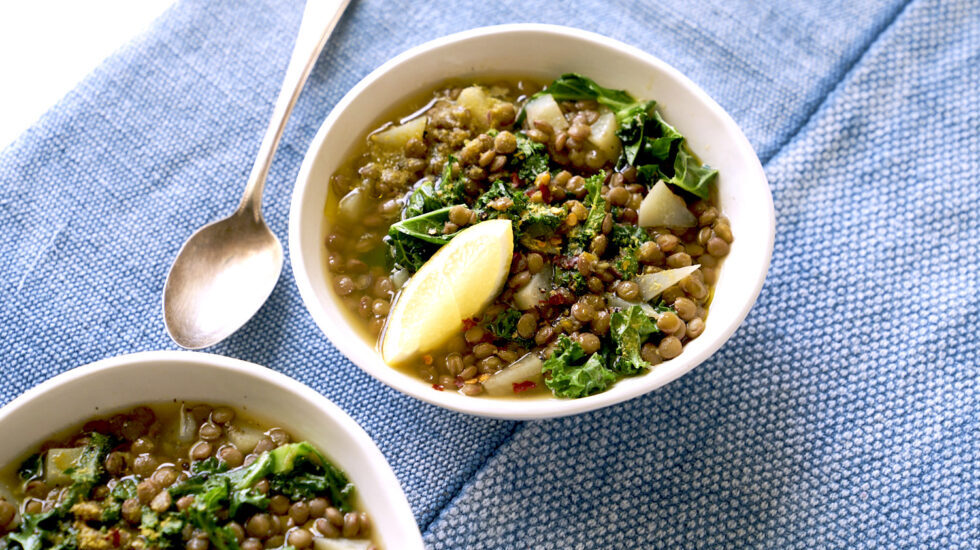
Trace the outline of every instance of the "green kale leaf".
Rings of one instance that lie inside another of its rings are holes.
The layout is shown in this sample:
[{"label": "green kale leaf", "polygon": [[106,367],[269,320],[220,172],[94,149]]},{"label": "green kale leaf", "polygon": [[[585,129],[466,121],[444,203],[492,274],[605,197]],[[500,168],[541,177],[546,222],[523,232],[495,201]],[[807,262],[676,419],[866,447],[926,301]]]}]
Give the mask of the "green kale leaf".
[{"label": "green kale leaf", "polygon": [[101,481],[105,474],[103,467],[104,461],[109,452],[112,442],[110,437],[101,433],[93,432],[90,436],[89,442],[71,467],[65,470],[72,481],[66,496],[59,506],[60,512],[67,512],[75,503],[88,497],[93,487]]},{"label": "green kale leaf", "polygon": [[415,217],[436,210],[445,206],[438,197],[435,186],[431,181],[425,180],[416,187],[409,197],[402,212],[402,220]]},{"label": "green kale leaf", "polygon": [[577,225],[570,234],[569,255],[576,255],[586,250],[593,239],[600,233],[603,220],[606,214],[606,202],[601,195],[601,188],[606,176],[604,170],[584,180],[587,193],[585,204],[589,209],[586,219]]},{"label": "green kale leaf", "polygon": [[637,110],[631,118],[621,125],[617,133],[623,145],[623,151],[617,165],[620,169],[630,164],[635,167],[643,180],[651,185],[659,179],[685,190],[701,198],[708,198],[711,187],[717,176],[717,171],[699,162],[696,157],[687,150],[684,137],[672,126],[665,122],[656,110],[648,112]]},{"label": "green kale leaf", "polygon": [[615,259],[614,266],[616,270],[624,280],[630,280],[637,276],[640,267],[636,248],[621,248],[619,253]]},{"label": "green kale leaf", "polygon": [[58,533],[50,529],[57,527],[56,511],[52,509],[47,512],[36,514],[25,514],[17,531],[9,534],[6,538],[18,545],[24,550],[38,550],[49,547]]},{"label": "green kale leaf", "polygon": [[464,183],[462,175],[458,173],[454,178],[452,167],[458,161],[451,155],[445,164],[440,179],[435,183],[425,180],[418,184],[409,197],[402,212],[402,219],[406,220],[444,207],[462,203],[464,198]]},{"label": "green kale leaf", "polygon": [[334,466],[318,451],[309,443],[304,441],[281,446],[260,456],[241,476],[235,476],[234,489],[239,490],[250,486],[263,477],[309,473],[311,467],[314,471],[322,471],[321,475],[324,479],[333,504],[343,511],[350,511],[354,487],[348,480],[345,474]]},{"label": "green kale leaf", "polygon": [[521,181],[533,181],[538,174],[549,171],[550,160],[545,145],[531,140],[522,132],[516,132],[517,148],[511,157],[508,165],[511,170],[515,171]]},{"label": "green kale leaf", "polygon": [[297,498],[309,498],[314,495],[328,494],[333,505],[345,512],[350,511],[354,488],[344,473],[334,466],[307,441],[283,445],[261,455],[249,466],[227,471],[206,461],[202,462],[192,477],[168,489],[172,496],[194,495],[194,501],[185,513],[188,521],[194,526],[208,533],[211,544],[220,550],[239,550],[234,532],[218,524],[218,511],[227,508],[230,517],[235,517],[242,508],[249,507],[261,510],[268,509],[268,497],[252,487],[261,479],[268,479],[272,489]]},{"label": "green kale leaf", "polygon": [[473,208],[481,220],[505,218],[511,220],[514,228],[515,238],[521,238],[520,229],[522,218],[525,212],[528,201],[527,196],[520,190],[501,180],[497,180],[491,184],[489,189],[477,198]]},{"label": "green kale leaf", "polygon": [[659,332],[654,320],[645,314],[640,306],[632,306],[627,309],[613,312],[610,321],[610,334],[615,346],[614,359],[611,366],[612,370],[622,374],[629,375],[636,374],[649,368],[650,364],[641,357],[640,350],[650,335]]},{"label": "green kale leaf", "polygon": [[417,271],[440,247],[451,240],[458,232],[444,234],[443,229],[448,221],[450,207],[445,207],[398,222],[390,226],[388,234],[385,238],[391,260],[396,265],[408,269],[413,272]]},{"label": "green kale leaf", "polygon": [[555,232],[567,216],[567,212],[562,208],[534,202],[527,202],[526,207],[520,218],[519,225],[520,234],[524,237],[535,239],[551,235]]},{"label": "green kale leaf", "polygon": [[584,363],[580,364],[585,355],[583,350],[577,342],[572,342],[566,335],[561,335],[551,356],[543,364],[542,371],[545,375],[545,383],[557,397],[579,398],[598,393],[607,389],[616,380],[616,375],[605,367],[605,360],[601,352],[594,353]]},{"label": "green kale leaf", "polygon": [[510,340],[516,331],[517,323],[522,314],[519,310],[511,308],[501,312],[486,324],[486,328],[497,338],[507,339]]},{"label": "green kale leaf", "polygon": [[132,478],[127,478],[122,480],[113,487],[103,507],[102,516],[101,521],[106,524],[113,524],[117,522],[121,519],[121,507],[123,502],[127,499],[137,497],[136,487],[136,483]]},{"label": "green kale leaf", "polygon": [[147,507],[143,507],[141,516],[140,535],[146,540],[148,548],[167,549],[183,547],[181,534],[186,522],[179,512],[168,512],[158,513]]},{"label": "green kale leaf", "polygon": [[[501,180],[496,180],[491,185],[489,189],[478,197],[473,207],[480,213],[485,213],[488,217],[501,216],[493,212],[503,212],[505,216],[515,216],[519,218],[520,213],[524,210],[528,200],[527,196],[520,190]],[[501,198],[510,200],[510,206],[502,210],[497,210],[490,206],[493,201]]]},{"label": "green kale leaf", "polygon": [[623,279],[629,280],[636,276],[639,271],[638,251],[641,245],[651,239],[644,228],[626,224],[615,224],[610,234],[610,241],[619,249],[614,264],[616,269]]},{"label": "green kale leaf", "polygon": [[[623,149],[617,165],[621,169],[628,165],[634,166],[650,184],[660,179],[702,198],[707,198],[712,184],[716,179],[717,171],[701,163],[687,150],[684,137],[672,126],[666,123],[654,109],[655,101],[636,101],[627,91],[604,88],[588,78],[574,73],[569,73],[561,76],[543,90],[533,95],[531,99],[546,94],[552,95],[556,101],[594,100],[610,108],[615,114],[619,127],[617,134],[622,143]],[[522,109],[518,119],[518,124],[522,123],[525,114]]]},{"label": "green kale leaf", "polygon": [[501,312],[486,323],[486,329],[496,337],[496,338],[515,342],[525,347],[533,347],[533,340],[521,337],[517,332],[517,328],[518,320],[522,317],[522,312],[516,309],[510,308]]},{"label": "green kale leaf", "polygon": [[644,243],[651,240],[646,230],[642,227],[626,224],[618,224],[614,224],[610,236],[610,241],[619,248],[638,248]]},{"label": "green kale leaf", "polygon": [[17,531],[8,535],[7,539],[25,550],[57,549],[56,550],[77,548],[77,533],[71,524],[69,514],[71,507],[81,500],[87,499],[93,487],[101,481],[105,474],[102,464],[112,445],[112,439],[108,436],[93,431],[87,444],[71,466],[64,471],[72,480],[60,504],[46,512],[35,514],[25,514]]},{"label": "green kale leaf", "polygon": [[587,279],[576,269],[567,269],[556,265],[554,269],[554,285],[558,288],[562,287],[567,288],[577,295],[584,295],[588,290]]}]

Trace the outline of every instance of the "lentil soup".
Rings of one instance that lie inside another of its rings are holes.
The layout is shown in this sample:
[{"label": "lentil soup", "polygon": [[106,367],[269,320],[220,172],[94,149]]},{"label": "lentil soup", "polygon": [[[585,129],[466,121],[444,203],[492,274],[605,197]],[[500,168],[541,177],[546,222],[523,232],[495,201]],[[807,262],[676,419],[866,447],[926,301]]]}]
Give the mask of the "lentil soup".
[{"label": "lentil soup", "polygon": [[527,78],[444,83],[422,100],[406,105],[363,139],[353,156],[331,178],[327,205],[326,260],[333,289],[367,339],[378,342],[399,290],[439,248],[464,229],[489,219],[509,219],[513,227],[514,252],[509,274],[502,290],[478,316],[459,320],[459,328],[447,342],[395,367],[415,374],[438,391],[457,391],[467,396],[522,397],[550,395],[575,399],[603,391],[623,377],[639,375],[681,354],[685,344],[703,333],[715,282],[733,239],[731,226],[717,205],[716,171],[702,164],[687,147],[683,137],[658,114],[653,101],[637,101],[624,91],[605,88],[581,75],[567,74],[544,86]]},{"label": "lentil soup", "polygon": [[295,442],[287,430],[246,416],[229,407],[171,402],[139,407],[92,421],[49,440],[17,466],[9,467],[2,473],[0,499],[0,548],[68,548],[89,549],[162,548],[259,550],[265,548],[376,550],[368,515],[360,510],[347,477],[307,441]]}]

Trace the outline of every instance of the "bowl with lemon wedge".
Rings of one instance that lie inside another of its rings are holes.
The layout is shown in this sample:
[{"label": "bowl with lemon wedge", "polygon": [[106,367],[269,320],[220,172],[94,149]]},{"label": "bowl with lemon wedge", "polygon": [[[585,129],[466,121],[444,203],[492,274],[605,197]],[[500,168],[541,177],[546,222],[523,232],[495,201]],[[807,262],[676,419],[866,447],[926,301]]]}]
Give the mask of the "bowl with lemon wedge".
[{"label": "bowl with lemon wedge", "polygon": [[758,296],[768,268],[775,233],[772,198],[759,160],[735,122],[697,86],[660,60],[625,44],[575,29],[545,25],[506,25],[472,30],[438,39],[403,53],[368,75],[337,104],[314,137],[296,182],[290,211],[290,256],[303,302],[330,341],[359,367],[386,384],[424,401],[465,413],[508,419],[548,418],[594,410],[650,392],[701,364],[730,338]]}]

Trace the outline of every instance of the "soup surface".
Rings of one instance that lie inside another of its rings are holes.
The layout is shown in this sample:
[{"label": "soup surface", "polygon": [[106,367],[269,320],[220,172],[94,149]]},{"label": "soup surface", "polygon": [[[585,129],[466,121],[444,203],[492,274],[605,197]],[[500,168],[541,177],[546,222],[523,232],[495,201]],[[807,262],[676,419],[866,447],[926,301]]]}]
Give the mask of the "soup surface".
[{"label": "soup surface", "polygon": [[[402,108],[370,134],[333,178],[327,206],[327,261],[334,289],[366,336],[376,343],[389,364],[417,374],[437,391],[457,391],[465,395],[582,397],[605,390],[622,377],[638,375],[681,354],[685,344],[702,334],[718,272],[733,240],[730,224],[717,205],[716,173],[689,151],[682,135],[660,117],[653,101],[639,101],[623,91],[604,88],[584,76],[568,74],[545,86],[525,79],[450,82]],[[435,254],[459,235],[489,234],[480,224],[500,218],[512,222],[512,235],[460,261]],[[434,313],[416,304],[401,303],[409,286],[431,285]],[[418,332],[418,348],[389,353],[392,325],[403,341],[406,330]],[[498,281],[483,250],[512,250],[512,256]],[[460,289],[472,296],[471,288],[493,288],[476,313],[468,314]],[[454,274],[475,272],[489,279],[477,285],[453,281]],[[435,320],[420,328],[400,326],[415,317]],[[426,276],[439,270],[439,281],[418,281],[417,272]],[[439,268],[423,270],[430,258]]]},{"label": "soup surface", "polygon": [[252,419],[229,407],[175,402],[141,407],[89,422],[45,443],[18,466],[6,468],[2,480],[6,495],[0,499],[0,548],[38,549],[43,548],[86,549],[147,548],[203,550],[210,548],[251,550],[286,547],[323,550],[367,550],[377,548],[371,540],[371,521],[365,512],[357,510],[354,489],[348,478],[308,442],[296,442],[284,428]]}]

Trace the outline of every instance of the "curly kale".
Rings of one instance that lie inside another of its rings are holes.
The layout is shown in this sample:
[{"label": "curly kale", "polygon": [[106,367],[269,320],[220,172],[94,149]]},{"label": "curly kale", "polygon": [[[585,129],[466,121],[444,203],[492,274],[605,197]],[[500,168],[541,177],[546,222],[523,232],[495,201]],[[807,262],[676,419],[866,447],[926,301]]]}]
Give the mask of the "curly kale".
[{"label": "curly kale", "polygon": [[593,239],[600,233],[603,220],[606,214],[606,203],[601,194],[601,188],[606,176],[604,170],[584,180],[587,193],[585,204],[589,209],[586,219],[579,223],[570,234],[569,255],[575,255],[586,250]]},{"label": "curly kale", "polygon": [[170,488],[173,498],[191,494],[195,497],[193,503],[185,512],[188,522],[209,534],[210,543],[220,550],[239,550],[234,532],[218,524],[218,513],[226,508],[230,517],[235,517],[240,510],[268,509],[269,498],[252,486],[260,480],[268,479],[272,490],[294,498],[311,498],[316,495],[328,494],[332,503],[342,511],[350,511],[354,488],[344,473],[335,467],[307,441],[285,445],[264,453],[250,466],[227,471],[223,465],[203,464],[191,478]]},{"label": "curly kale", "polygon": [[624,280],[630,280],[637,275],[640,267],[638,257],[639,247],[651,239],[644,228],[636,226],[623,224],[615,224],[610,234],[610,241],[618,250],[614,263],[616,269]]},{"label": "curly kale", "polygon": [[646,314],[640,306],[636,305],[613,313],[610,320],[610,335],[615,347],[614,359],[611,366],[612,370],[625,375],[637,374],[648,369],[651,365],[642,358],[640,351],[642,346],[652,334],[660,332],[654,320]]},{"label": "curly kale", "polygon": [[402,219],[406,220],[444,207],[464,203],[464,180],[462,174],[453,175],[453,165],[457,162],[454,156],[450,156],[445,165],[439,180],[434,183],[428,180],[424,180],[419,183],[408,197],[402,212]]},{"label": "curly kale", "polygon": [[509,162],[509,168],[517,173],[519,179],[523,181],[533,181],[541,173],[548,172],[550,160],[545,145],[531,140],[522,132],[516,132],[515,136],[517,141],[517,147]]},{"label": "curly kale", "polygon": [[580,273],[577,269],[571,268],[565,268],[556,265],[554,269],[554,283],[556,287],[562,287],[567,288],[577,295],[585,294],[588,290],[586,277]]},{"label": "curly kale", "polygon": [[607,389],[616,380],[616,374],[605,367],[605,359],[600,352],[593,353],[586,361],[582,362],[585,354],[580,344],[574,342],[565,335],[561,335],[551,356],[543,364],[542,371],[545,376],[545,384],[559,397],[579,398],[598,393]]},{"label": "curly kale", "polygon": [[534,343],[533,340],[521,337],[517,331],[517,327],[518,321],[522,315],[522,312],[516,309],[511,308],[501,312],[491,319],[486,324],[486,329],[498,339],[515,342],[525,347],[533,347]]}]

